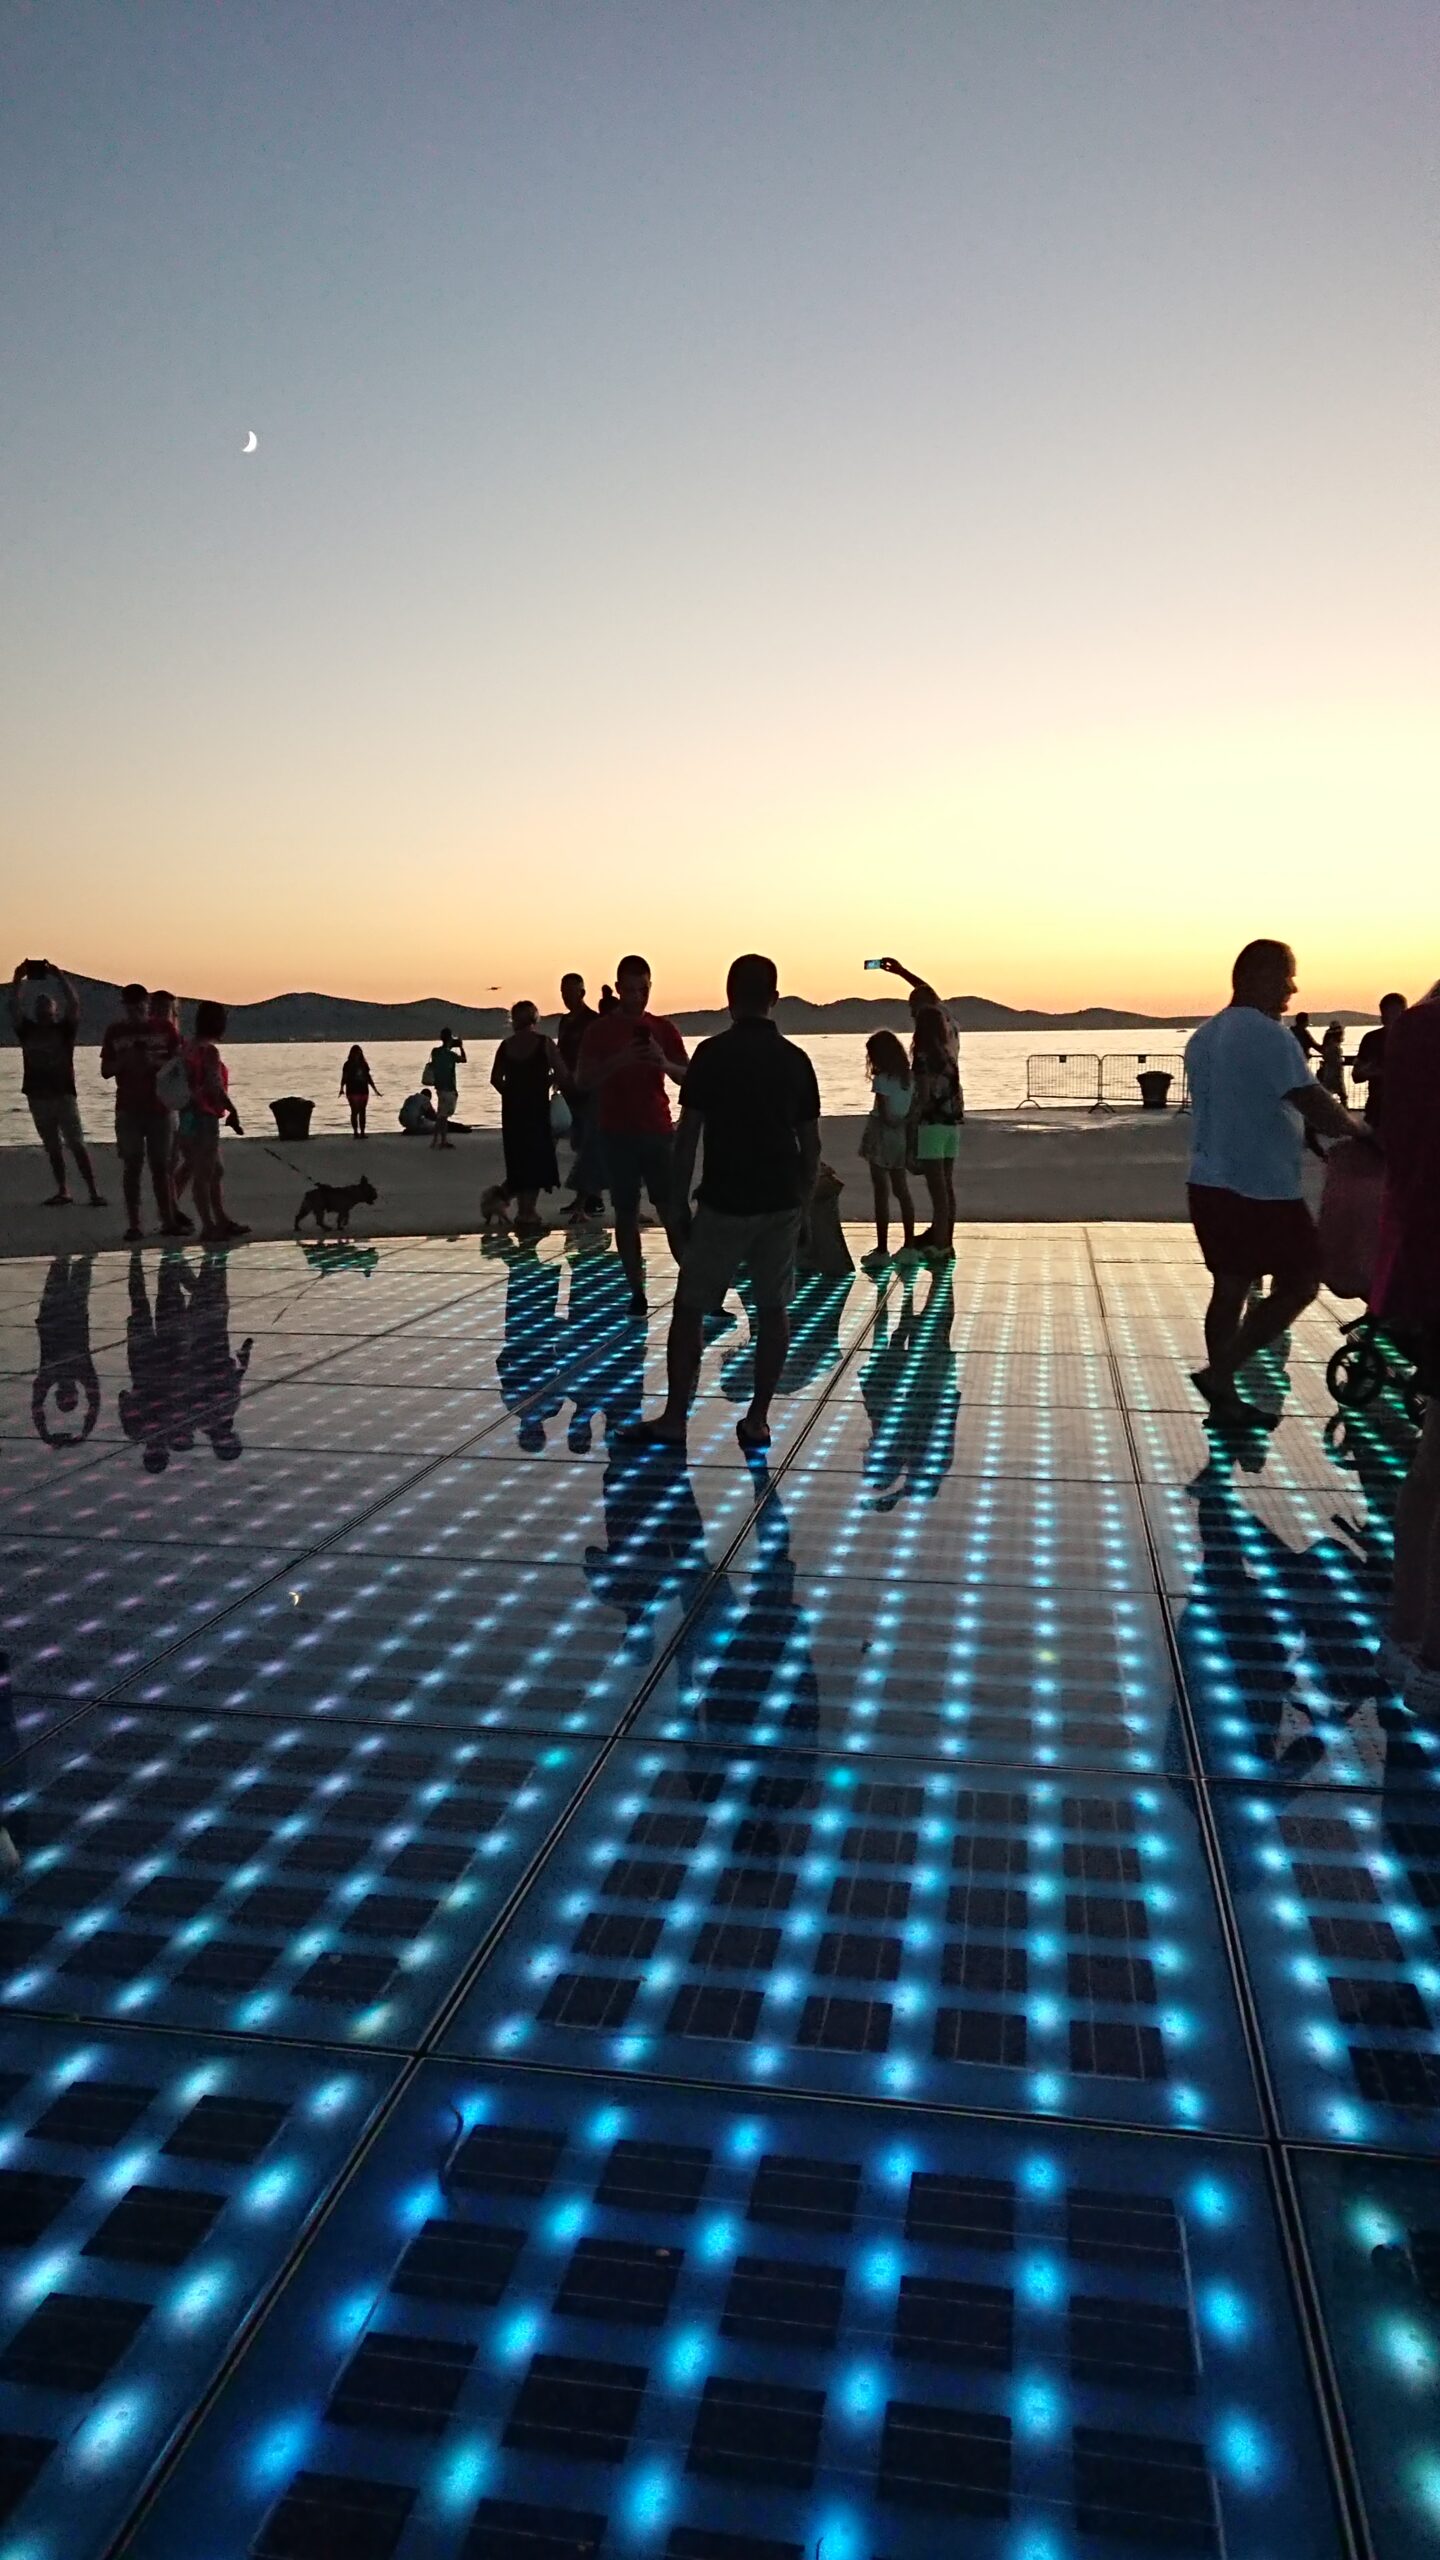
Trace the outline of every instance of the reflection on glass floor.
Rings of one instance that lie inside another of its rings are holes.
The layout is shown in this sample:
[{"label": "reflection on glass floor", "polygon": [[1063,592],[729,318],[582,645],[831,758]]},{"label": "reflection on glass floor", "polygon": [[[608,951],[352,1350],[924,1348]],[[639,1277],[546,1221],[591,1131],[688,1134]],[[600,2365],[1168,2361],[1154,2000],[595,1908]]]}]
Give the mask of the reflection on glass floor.
[{"label": "reflection on glass floor", "polygon": [[[687,1453],[654,1453],[627,1436],[661,1396],[669,1258],[649,1237],[651,1321],[635,1323],[611,1246],[440,1241],[0,1264],[0,1614],[13,1688],[0,1697],[0,2300],[0,2552],[45,2560],[212,2551],[242,2560],[933,2560],[1340,2554],[1360,2509],[1381,2558],[1440,2546],[1440,2441],[1430,2420],[1440,2199],[1440,1739],[1405,1711],[1380,1653],[1393,1510],[1413,1431],[1397,1398],[1338,1418],[1324,1384],[1338,1311],[1318,1306],[1250,1383],[1280,1427],[1240,1447],[1210,1433],[1188,1386],[1205,1286],[1182,1228],[963,1230],[957,1269],[804,1284],[767,1458],[739,1451],[754,1332],[743,1297],[710,1323]],[[222,2373],[215,2409],[175,2461],[177,2435]]]}]

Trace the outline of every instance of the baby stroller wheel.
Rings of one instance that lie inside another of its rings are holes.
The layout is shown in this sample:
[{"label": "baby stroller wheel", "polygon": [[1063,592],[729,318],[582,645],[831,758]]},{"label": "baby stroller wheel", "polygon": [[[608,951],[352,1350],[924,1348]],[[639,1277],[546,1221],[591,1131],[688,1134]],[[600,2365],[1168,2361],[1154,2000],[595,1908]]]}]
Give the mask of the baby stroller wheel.
[{"label": "baby stroller wheel", "polygon": [[1386,1383],[1388,1374],[1383,1355],[1371,1340],[1351,1337],[1332,1354],[1326,1369],[1327,1388],[1339,1406],[1353,1409],[1368,1405],[1377,1397]]}]

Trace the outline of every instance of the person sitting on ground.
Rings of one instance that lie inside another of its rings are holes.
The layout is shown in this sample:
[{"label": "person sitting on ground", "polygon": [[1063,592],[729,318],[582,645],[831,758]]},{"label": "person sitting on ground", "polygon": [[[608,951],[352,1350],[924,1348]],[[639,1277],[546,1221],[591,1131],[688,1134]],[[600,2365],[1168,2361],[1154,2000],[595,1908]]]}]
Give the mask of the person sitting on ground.
[{"label": "person sitting on ground", "polygon": [[1319,1062],[1315,1071],[1317,1082],[1343,1104],[1348,1102],[1345,1074],[1344,1029],[1341,1023],[1331,1022],[1321,1040]]},{"label": "person sitting on ground", "polygon": [[956,1210],[954,1174],[961,1109],[958,1065],[946,1035],[946,1019],[938,1005],[921,1005],[916,1014],[911,1056],[912,1090],[909,1136],[910,1159],[925,1181],[932,1203],[932,1223],[917,1241],[919,1250],[935,1261],[953,1260]]},{"label": "person sitting on ground", "polygon": [[892,1190],[902,1224],[904,1253],[915,1250],[914,1213],[906,1169],[907,1127],[913,1096],[913,1079],[902,1043],[893,1031],[883,1030],[870,1035],[866,1043],[867,1072],[873,1093],[872,1108],[861,1135],[860,1155],[870,1168],[877,1239],[873,1253],[865,1257],[867,1266],[888,1263],[889,1207]]},{"label": "person sitting on ground", "polygon": [[516,1235],[523,1240],[546,1232],[537,1209],[538,1192],[555,1188],[560,1182],[550,1112],[552,1090],[563,1072],[557,1045],[538,1029],[538,1007],[523,999],[511,1006],[512,1031],[497,1049],[489,1080],[501,1097],[504,1182],[491,1197],[517,1200]]},{"label": "person sitting on ground", "polygon": [[[79,1112],[75,1081],[74,1054],[79,1018],[79,1001],[69,980],[47,960],[22,960],[15,966],[9,996],[11,1023],[22,1052],[22,1089],[56,1186],[44,1206],[71,1205],[64,1150],[68,1146],[87,1190],[90,1207],[107,1205],[97,1186]],[[60,988],[59,1002],[46,991],[27,1015],[20,998],[23,983],[52,976]]]},{"label": "person sitting on ground", "polygon": [[406,1097],[398,1113],[399,1125],[404,1133],[428,1135],[435,1131],[436,1117],[432,1096],[422,1088]]},{"label": "person sitting on ground", "polygon": [[[706,1316],[717,1310],[742,1267],[748,1274],[757,1312],[754,1380],[749,1407],[735,1427],[742,1450],[760,1453],[771,1443],[770,1409],[789,1346],[797,1244],[820,1164],[820,1098],[814,1068],[803,1050],[781,1036],[771,1017],[778,998],[778,976],[773,960],[747,953],[731,963],[726,991],[733,1027],[699,1045],[684,1081],[672,1176],[670,1236],[680,1271],[667,1344],[667,1400],[661,1416],[643,1435],[665,1445],[682,1446],[701,1361]],[[690,1215],[690,1190],[702,1131],[705,1153],[696,1211]]]},{"label": "person sitting on ground", "polygon": [[1372,1132],[1379,1128],[1382,1114],[1384,1074],[1387,1034],[1406,1012],[1406,997],[1398,992],[1388,992],[1379,1000],[1380,1023],[1363,1034],[1350,1067],[1352,1084],[1365,1089],[1363,1116]]},{"label": "person sitting on ground", "polygon": [[147,1163],[161,1234],[175,1236],[190,1232],[191,1222],[178,1212],[173,1185],[174,1119],[158,1091],[157,1078],[169,1061],[179,1055],[182,1043],[177,1023],[153,1013],[145,987],[134,981],[121,990],[122,1012],[105,1029],[100,1052],[100,1075],[115,1082],[115,1133],[128,1221],[124,1241],[142,1242],[141,1183]]},{"label": "person sitting on ground", "polygon": [[432,1141],[432,1148],[449,1150],[453,1143],[448,1134],[448,1125],[455,1115],[458,1099],[457,1064],[468,1062],[463,1040],[445,1025],[427,1063],[422,1081],[433,1089],[435,1097],[436,1125]]},{"label": "person sitting on ground", "polygon": [[630,1313],[642,1319],[647,1312],[640,1228],[641,1187],[669,1227],[672,1122],[665,1082],[683,1083],[688,1064],[684,1043],[674,1023],[648,1011],[652,980],[648,961],[636,953],[624,956],[617,969],[618,1007],[591,1025],[581,1048],[578,1079],[581,1091],[593,1097],[615,1217],[616,1243],[630,1287]]},{"label": "person sitting on ground", "polygon": [[1387,1328],[1414,1338],[1418,1387],[1428,1401],[1421,1433],[1397,1507],[1390,1640],[1399,1661],[1405,1700],[1434,1729],[1440,1726],[1440,990],[1439,984],[1414,1006],[1399,1012],[1387,1027],[1384,1056],[1386,1180],[1381,1225],[1382,1245],[1371,1310]]},{"label": "person sitting on ground", "polygon": [[184,1052],[190,1087],[191,1101],[181,1115],[181,1139],[184,1152],[184,1169],[191,1183],[203,1241],[213,1243],[235,1240],[251,1232],[247,1226],[228,1217],[224,1204],[219,1131],[223,1121],[238,1135],[243,1135],[240,1118],[230,1097],[228,1071],[217,1047],[227,1028],[227,1010],[217,1002],[203,1001],[196,1007],[194,1035]]},{"label": "person sitting on ground", "polygon": [[362,1047],[357,1043],[352,1045],[343,1066],[339,1090],[346,1102],[350,1115],[352,1136],[360,1140],[367,1135],[366,1125],[369,1095],[373,1092],[378,1096],[381,1090],[374,1079]]},{"label": "person sitting on ground", "polygon": [[[1218,1420],[1256,1427],[1270,1419],[1242,1396],[1235,1381],[1248,1360],[1289,1328],[1318,1292],[1320,1272],[1317,1230],[1301,1190],[1302,1130],[1338,1137],[1366,1136],[1362,1126],[1309,1073],[1282,1018],[1295,988],[1297,966],[1289,946],[1264,938],[1245,945],[1233,965],[1231,1003],[1194,1031],[1185,1051],[1193,1117],[1188,1199],[1191,1219],[1212,1284],[1205,1320],[1206,1364],[1191,1376]],[[1268,1273],[1271,1291],[1246,1309],[1250,1294]]]}]

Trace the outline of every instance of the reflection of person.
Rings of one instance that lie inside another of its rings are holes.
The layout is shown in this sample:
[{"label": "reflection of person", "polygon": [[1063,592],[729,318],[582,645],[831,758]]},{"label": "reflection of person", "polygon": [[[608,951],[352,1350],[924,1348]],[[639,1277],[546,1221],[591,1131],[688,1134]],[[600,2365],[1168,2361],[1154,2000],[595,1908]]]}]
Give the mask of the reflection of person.
[{"label": "reflection of person", "polygon": [[[1262,1427],[1265,1416],[1239,1393],[1236,1374],[1252,1356],[1289,1327],[1317,1294],[1320,1278],[1319,1238],[1301,1184],[1302,1130],[1307,1126],[1326,1136],[1364,1136],[1364,1131],[1339,1102],[1312,1079],[1282,1018],[1295,986],[1295,956],[1284,943],[1263,938],[1244,947],[1233,965],[1231,1002],[1192,1034],[1185,1053],[1193,1111],[1189,1198],[1191,1219],[1213,1285],[1205,1319],[1206,1364],[1191,1376],[1218,1417],[1245,1427]],[[1250,1291],[1269,1274],[1270,1293],[1247,1306]]]},{"label": "reflection of person", "polygon": [[907,1497],[932,1500],[952,1465],[960,1402],[956,1357],[951,1340],[954,1316],[954,1275],[948,1268],[934,1272],[924,1304],[915,1305],[913,1271],[903,1273],[898,1314],[892,1324],[893,1299],[881,1299],[872,1342],[860,1374],[860,1387],[872,1434],[863,1469],[866,1483],[881,1494],[875,1508],[888,1510]]},{"label": "reflection of person", "polygon": [[254,1340],[247,1336],[237,1353],[231,1353],[229,1337],[228,1264],[224,1254],[207,1253],[193,1282],[188,1313],[188,1357],[182,1372],[188,1392],[188,1418],[209,1441],[217,1460],[232,1461],[240,1456],[242,1446],[235,1425]]},{"label": "reflection of person", "polygon": [[192,1282],[187,1264],[179,1252],[163,1252],[156,1273],[154,1312],[147,1295],[144,1258],[137,1250],[131,1254],[128,1277],[129,1312],[125,1336],[131,1385],[118,1396],[119,1419],[127,1438],[141,1447],[144,1470],[155,1475],[167,1469],[172,1448],[187,1449],[193,1441],[186,1413],[185,1349],[186,1293]]},{"label": "reflection of person", "polygon": [[352,1134],[357,1139],[367,1137],[368,1098],[372,1092],[379,1096],[381,1090],[375,1081],[362,1047],[357,1043],[352,1045],[343,1065],[339,1091],[345,1100],[350,1114]]},{"label": "reflection of person", "polygon": [[1351,1065],[1351,1084],[1364,1090],[1363,1118],[1373,1131],[1380,1126],[1383,1105],[1384,1059],[1388,1032],[1406,1011],[1406,998],[1399,992],[1388,992],[1379,1001],[1379,1024],[1363,1034]]},{"label": "reflection of person", "polygon": [[541,1261],[532,1244],[516,1245],[507,1242],[498,1247],[507,1267],[504,1340],[497,1358],[497,1377],[503,1402],[517,1417],[517,1444],[528,1453],[537,1453],[545,1446],[545,1423],[561,1410],[564,1398],[560,1382],[558,1308],[560,1265],[555,1261]]},{"label": "reflection of person", "polygon": [[618,1000],[612,1012],[602,1005],[581,1046],[578,1075],[581,1092],[592,1098],[615,1215],[616,1245],[631,1285],[631,1313],[640,1318],[647,1312],[639,1221],[642,1187],[660,1217],[668,1221],[671,1195],[672,1123],[666,1083],[683,1083],[688,1063],[685,1046],[673,1021],[650,1013],[651,973],[646,959],[629,953],[617,967]]},{"label": "reflection of person", "polygon": [[[92,1268],[91,1257],[59,1255],[50,1263],[36,1319],[39,1355],[32,1393],[32,1419],[37,1435],[51,1446],[64,1447],[82,1443],[94,1430],[100,1404],[100,1388],[89,1339],[89,1302]],[[52,1394],[59,1414],[74,1415],[83,1395],[85,1410],[77,1431],[53,1430],[46,1410]]]},{"label": "reflection of person", "polygon": [[1392,1642],[1406,1660],[1405,1698],[1430,1724],[1440,1723],[1440,990],[1439,986],[1392,1023],[1386,1034],[1384,1122],[1386,1185],[1382,1214],[1381,1266],[1371,1307],[1388,1329],[1401,1328],[1413,1337],[1417,1354],[1417,1384],[1428,1400],[1422,1432],[1398,1505],[1394,1595],[1390,1627]]},{"label": "reflection of person", "polygon": [[[47,960],[24,960],[16,965],[9,994],[11,1022],[22,1051],[22,1087],[37,1134],[45,1150],[56,1187],[45,1206],[70,1204],[64,1152],[67,1145],[85,1184],[91,1207],[107,1205],[98,1189],[81,1122],[75,1084],[74,1055],[79,1019],[79,1001],[69,980]],[[40,995],[28,1014],[20,1001],[22,983],[53,975],[61,990],[58,1002],[48,991]]]},{"label": "reflection of person", "polygon": [[560,1367],[565,1391],[574,1404],[566,1438],[573,1453],[583,1455],[593,1444],[595,1417],[603,1416],[607,1440],[638,1424],[641,1412],[646,1338],[625,1320],[629,1286],[622,1267],[603,1233],[567,1239],[566,1257],[570,1273],[566,1318],[561,1338]]},{"label": "reflection of person", "polygon": [[[820,1098],[814,1068],[804,1051],[781,1036],[772,1018],[779,991],[774,961],[747,953],[732,963],[726,982],[732,1027],[700,1045],[686,1077],[675,1153],[670,1231],[680,1270],[667,1344],[667,1401],[651,1433],[659,1440],[682,1446],[700,1366],[705,1316],[718,1307],[742,1267],[749,1275],[756,1306],[755,1378],[751,1404],[735,1428],[743,1450],[762,1450],[771,1440],[769,1412],[788,1350],[797,1243],[820,1163]],[[696,1213],[691,1217],[688,1199],[702,1131],[705,1157]]]},{"label": "reflection of person", "polygon": [[512,1031],[498,1046],[489,1079],[501,1098],[504,1180],[496,1196],[517,1201],[516,1235],[523,1239],[538,1236],[545,1230],[537,1212],[538,1193],[555,1188],[559,1179],[550,1113],[552,1090],[562,1072],[557,1047],[538,1027],[538,1007],[523,999],[511,1006]]}]

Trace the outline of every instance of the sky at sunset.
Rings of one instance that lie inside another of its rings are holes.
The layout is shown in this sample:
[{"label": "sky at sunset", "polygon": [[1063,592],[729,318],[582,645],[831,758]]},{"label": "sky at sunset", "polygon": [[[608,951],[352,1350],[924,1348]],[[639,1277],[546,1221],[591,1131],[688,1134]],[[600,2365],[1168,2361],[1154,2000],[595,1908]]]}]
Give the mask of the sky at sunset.
[{"label": "sky at sunset", "polygon": [[380,997],[552,995],[563,965],[599,979],[638,944],[674,1007],[713,1001],[733,950],[770,949],[790,992],[874,992],[863,958],[894,949],[951,990],[1033,1005],[1209,1009],[1239,941],[1269,931],[1297,944],[1303,1002],[1357,1004],[1440,976],[1435,309],[1440,8],[1414,0],[332,0],[42,0],[0,14],[0,218],[4,239],[0,847],[10,950],[241,1000],[301,987]]}]

